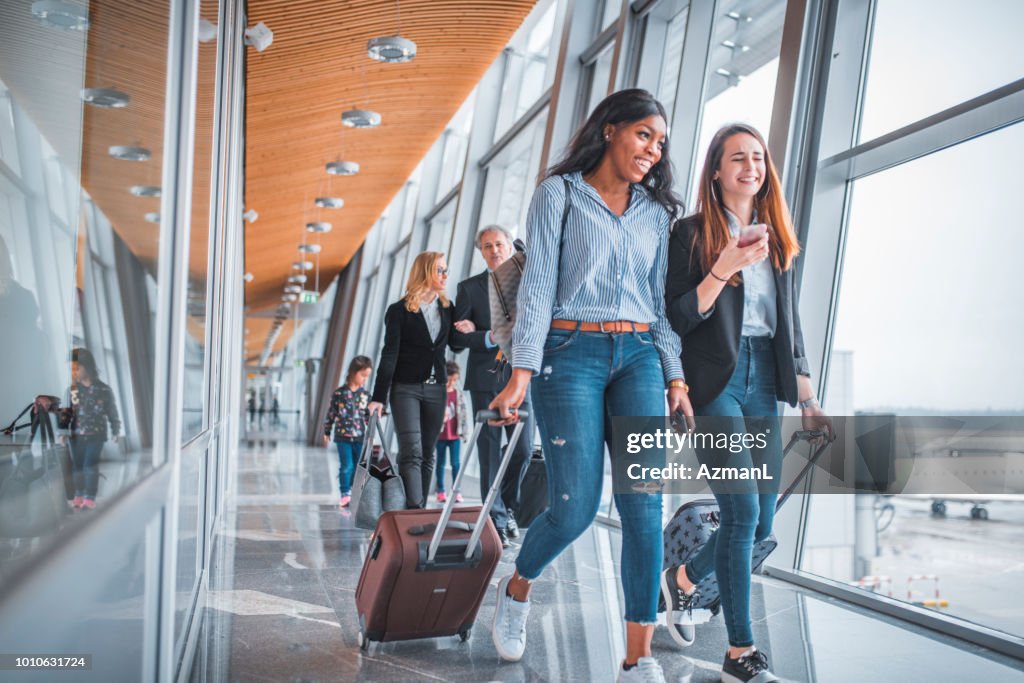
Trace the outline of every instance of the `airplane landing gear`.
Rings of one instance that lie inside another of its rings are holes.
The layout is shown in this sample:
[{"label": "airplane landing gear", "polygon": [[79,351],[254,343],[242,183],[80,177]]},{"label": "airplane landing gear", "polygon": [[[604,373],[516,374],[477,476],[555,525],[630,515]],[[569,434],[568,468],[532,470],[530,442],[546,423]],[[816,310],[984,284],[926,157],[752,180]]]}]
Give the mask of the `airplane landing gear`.
[{"label": "airplane landing gear", "polygon": [[942,501],[933,501],[931,507],[931,512],[933,516],[940,517],[945,517],[947,510],[946,504]]},{"label": "airplane landing gear", "polygon": [[971,508],[970,515],[971,519],[980,520],[986,520],[990,517],[987,509],[979,505],[976,505]]}]

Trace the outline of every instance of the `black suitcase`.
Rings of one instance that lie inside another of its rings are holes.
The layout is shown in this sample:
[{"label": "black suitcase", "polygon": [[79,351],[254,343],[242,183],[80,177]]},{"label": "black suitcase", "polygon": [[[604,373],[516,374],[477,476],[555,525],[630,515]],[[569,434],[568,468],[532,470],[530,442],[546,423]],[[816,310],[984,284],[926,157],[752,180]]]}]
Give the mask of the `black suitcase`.
[{"label": "black suitcase", "polygon": [[[685,564],[700,551],[719,525],[719,508],[715,498],[688,501],[679,508],[664,529],[664,569]],[[712,573],[697,585],[698,596],[692,603],[693,610],[710,610],[708,616],[719,613],[720,599],[716,574]],[[826,441],[813,451],[808,461],[793,481],[780,496],[776,504],[776,511],[780,508],[831,443]],[[759,543],[755,543],[752,550],[752,570],[756,573],[777,545],[776,537],[772,534]],[[796,431],[782,453],[784,458],[799,440],[807,441],[826,436],[823,432],[809,431]],[[659,611],[665,611],[664,598],[659,598]]]},{"label": "black suitcase", "polygon": [[537,447],[533,452],[520,488],[520,500],[516,515],[517,525],[521,528],[528,528],[533,521],[549,507],[549,498],[546,465],[542,449]]}]

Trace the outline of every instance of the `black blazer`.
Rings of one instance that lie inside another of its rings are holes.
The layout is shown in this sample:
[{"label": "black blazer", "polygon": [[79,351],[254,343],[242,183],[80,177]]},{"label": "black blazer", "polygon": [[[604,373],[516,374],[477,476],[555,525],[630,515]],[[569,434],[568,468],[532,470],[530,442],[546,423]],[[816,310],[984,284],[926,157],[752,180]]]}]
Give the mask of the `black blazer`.
[{"label": "black blazer", "polygon": [[384,343],[380,356],[372,398],[374,402],[386,403],[392,383],[419,383],[429,379],[432,369],[439,384],[447,381],[445,352],[449,341],[453,323],[452,306],[440,307],[441,329],[436,339],[431,339],[423,312],[412,313],[406,310],[404,301],[400,300],[388,307],[385,317],[385,330]]},{"label": "black blazer", "polygon": [[[696,253],[691,264],[692,246],[699,218],[690,216],[676,223],[670,238],[666,290],[667,318],[681,339],[683,348],[682,361],[685,375],[690,388],[690,399],[695,406],[706,405],[716,398],[726,387],[736,367],[743,319],[744,299],[743,283],[737,286],[726,285],[705,320],[698,312],[697,287],[706,275],[700,268]],[[776,388],[778,399],[795,406],[799,399],[796,378],[798,374],[810,375],[799,318],[794,267],[785,272],[774,271],[777,296],[777,318],[774,345],[776,364]]]},{"label": "black blazer", "polygon": [[495,366],[498,347],[486,348],[486,336],[491,327],[491,320],[489,298],[489,271],[485,270],[481,273],[466,279],[458,284],[454,313],[455,321],[469,319],[476,325],[476,331],[467,334],[452,330],[452,347],[456,350],[469,349],[464,385],[465,389],[471,391],[494,391],[497,374],[492,371]]}]

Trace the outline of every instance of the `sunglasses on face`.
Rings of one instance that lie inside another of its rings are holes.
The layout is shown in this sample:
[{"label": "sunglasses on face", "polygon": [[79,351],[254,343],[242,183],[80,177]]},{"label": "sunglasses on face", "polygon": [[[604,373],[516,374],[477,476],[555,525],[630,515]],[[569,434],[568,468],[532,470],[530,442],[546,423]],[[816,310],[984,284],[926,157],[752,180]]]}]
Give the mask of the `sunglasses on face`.
[{"label": "sunglasses on face", "polygon": [[437,275],[442,276],[446,276],[449,274],[449,270],[450,269],[446,268],[439,267],[436,269]]}]

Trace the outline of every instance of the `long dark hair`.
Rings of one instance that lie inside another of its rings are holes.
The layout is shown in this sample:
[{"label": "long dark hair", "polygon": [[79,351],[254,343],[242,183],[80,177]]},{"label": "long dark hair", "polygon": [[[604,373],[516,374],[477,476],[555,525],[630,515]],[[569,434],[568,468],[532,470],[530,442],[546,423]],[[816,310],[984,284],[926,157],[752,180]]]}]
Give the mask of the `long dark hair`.
[{"label": "long dark hair", "polygon": [[356,355],[351,361],[349,365],[346,377],[346,384],[350,383],[355,374],[372,367],[372,360],[368,357],[364,355]]},{"label": "long dark hair", "polygon": [[85,370],[91,381],[99,381],[97,364],[92,353],[84,348],[78,347],[73,349],[72,354],[72,361],[75,362]]},{"label": "long dark hair", "polygon": [[[656,114],[668,123],[667,113],[661,103],[648,91],[641,89],[628,89],[613,93],[599,103],[582,126],[574,135],[563,158],[547,170],[544,176],[563,175],[579,171],[585,175],[594,170],[602,160],[607,147],[604,132],[606,126],[638,121]],[[683,202],[672,189],[673,183],[669,141],[666,136],[659,162],[653,166],[641,182],[650,192],[654,199],[666,209],[673,217],[683,212]]]}]

